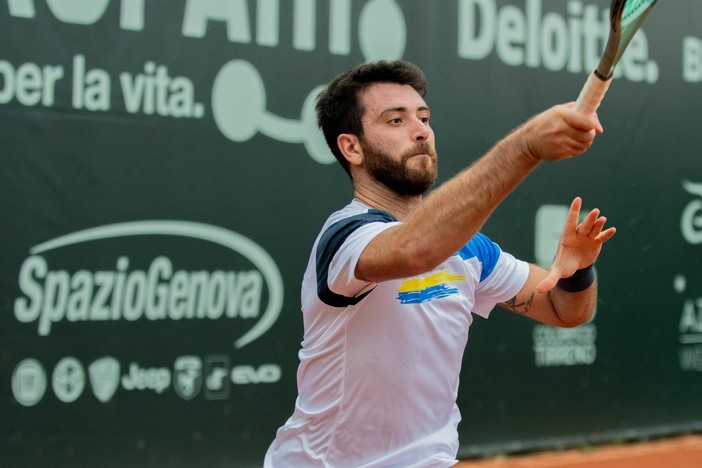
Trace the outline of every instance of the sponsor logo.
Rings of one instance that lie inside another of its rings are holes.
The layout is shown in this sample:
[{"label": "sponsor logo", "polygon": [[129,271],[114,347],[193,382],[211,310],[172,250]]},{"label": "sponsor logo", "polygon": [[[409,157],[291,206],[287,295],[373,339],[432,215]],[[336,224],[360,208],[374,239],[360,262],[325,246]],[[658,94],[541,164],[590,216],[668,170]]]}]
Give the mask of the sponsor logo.
[{"label": "sponsor logo", "polygon": [[[106,403],[112,399],[120,385],[127,391],[150,391],[160,395],[172,385],[176,394],[184,400],[191,401],[202,392],[205,400],[221,400],[229,398],[231,394],[231,385],[269,384],[279,382],[282,376],[281,366],[271,363],[258,365],[240,364],[232,367],[229,355],[220,354],[201,357],[192,355],[180,356],[174,362],[172,371],[166,367],[144,367],[137,362],[130,363],[126,374],[120,375],[121,363],[114,356],[105,356],[94,361],[88,366],[87,375],[81,362],[75,357],[63,357],[54,367],[51,382],[54,393],[59,400],[65,403],[75,402],[82,394],[88,380],[98,401]],[[26,407],[34,406],[41,401],[45,394],[47,385],[47,376],[41,363],[35,359],[25,359],[16,365],[12,378],[12,392],[16,401]]]},{"label": "sponsor logo", "polygon": [[[683,303],[680,319],[678,324],[679,342],[679,359],[680,369],[684,371],[702,372],[702,297],[695,298],[686,298]],[[685,284],[683,276],[678,276],[676,279],[677,292],[681,294],[685,292]]]},{"label": "sponsor logo", "polygon": [[267,383],[274,383],[280,380],[282,373],[280,366],[276,364],[264,364],[257,367],[250,365],[239,365],[232,368],[231,375],[231,382],[238,385]]},{"label": "sponsor logo", "polygon": [[[555,2],[563,11],[544,11],[544,0],[526,0],[519,6],[511,4],[502,5],[496,0],[458,0],[458,56],[470,60],[482,60],[493,54],[503,63],[510,66],[527,66],[531,68],[543,68],[550,71],[566,71],[572,73],[588,72],[596,68],[602,51],[596,44],[606,39],[609,29],[609,10],[596,5],[584,5],[581,1]],[[635,47],[629,51],[629,58],[636,54],[636,60],[623,60],[616,69],[614,76],[636,82],[657,83],[660,71],[658,63],[649,57],[647,35],[640,29],[632,41]]]},{"label": "sponsor logo", "polygon": [[[248,321],[255,320],[255,324],[234,342],[235,347],[240,348],[258,339],[276,322],[283,304],[283,284],[279,269],[267,252],[254,242],[236,233],[217,226],[181,221],[140,221],[98,227],[63,236],[30,248],[30,256],[23,262],[19,275],[19,286],[23,294],[14,301],[14,316],[22,323],[36,323],[39,336],[48,336],[57,323],[76,323],[85,321],[194,320],[244,319]],[[137,236],[172,236],[211,243],[234,252],[248,260],[256,268],[242,271],[189,271],[176,269],[172,260],[165,255],[154,258],[147,269],[130,268],[130,259],[127,255],[118,257],[112,270],[91,271],[83,269],[73,272],[54,267],[44,256],[50,252],[84,243]],[[267,303],[263,304],[267,291]]]},{"label": "sponsor logo", "polygon": [[40,362],[34,359],[25,359],[16,365],[12,378],[12,390],[15,400],[20,404],[27,407],[33,406],[40,402],[44,395],[46,390],[47,382],[46,374],[44,369]]},{"label": "sponsor logo", "polygon": [[702,38],[691,36],[686,36],[683,40],[683,49],[682,53],[683,59],[683,80],[692,83],[702,83]]},{"label": "sponsor logo", "polygon": [[535,357],[535,363],[537,367],[571,366],[580,365],[592,365],[595,361],[597,352],[596,345],[597,330],[594,324],[586,324],[576,328],[567,329],[541,325],[534,326],[533,338]]},{"label": "sponsor logo", "polygon": [[[251,16],[245,0],[225,2],[188,2],[183,12],[180,32],[189,41],[207,39],[213,23],[224,24],[230,33],[226,37],[229,42],[270,48],[287,47],[306,53],[325,47],[333,56],[350,55],[353,49],[359,49],[367,61],[403,57],[407,42],[407,24],[399,3],[394,0],[372,0],[364,3],[357,18],[349,0],[329,1],[329,24],[319,24],[318,1],[294,1],[293,15],[277,1],[257,1],[256,16]],[[122,108],[125,113],[174,118],[203,119],[207,114],[207,104],[197,98],[203,91],[191,77],[173,74],[166,65],[149,60],[115,76],[108,70],[91,65],[91,58],[76,53],[71,64],[43,65],[29,61],[16,67],[6,61],[0,61],[0,81],[26,83],[0,91],[0,103],[15,99],[24,106],[53,106],[61,96],[70,92],[72,109],[92,112],[112,111]],[[264,80],[254,66],[244,61],[234,60],[222,66],[215,79],[211,92],[212,114],[216,126],[225,137],[238,142],[248,140],[258,133],[285,143],[301,143],[316,162],[329,165],[334,161],[315,122],[313,103],[321,87],[313,87],[304,101],[299,119],[279,116],[266,109],[266,93]],[[61,22],[80,26],[103,25],[109,0],[91,0],[51,1],[44,7],[47,11],[38,14],[32,0],[16,0],[9,3],[10,17],[42,21],[52,17]],[[143,1],[123,1],[114,7],[120,9],[118,26],[133,35],[158,23],[147,21],[148,11]],[[327,41],[318,41],[319,27],[327,27]],[[113,102],[115,94],[121,94],[121,103]],[[353,45],[354,31],[358,31],[357,46]],[[36,79],[43,85],[34,90]],[[250,26],[254,21],[256,25],[254,34]],[[32,92],[20,92],[26,88],[32,88]]]},{"label": "sponsor logo", "polygon": [[82,365],[75,357],[65,357],[58,362],[54,368],[52,376],[52,387],[57,398],[64,403],[70,403],[76,400],[82,393],[86,384],[85,373]]},{"label": "sponsor logo", "polygon": [[182,398],[186,400],[190,400],[200,392],[202,386],[203,376],[203,367],[202,360],[196,356],[181,356],[174,362],[173,385],[176,393]]},{"label": "sponsor logo", "polygon": [[[702,299],[694,285],[698,283],[696,273],[698,269],[697,264],[693,264],[688,272],[676,274],[673,279],[673,291],[682,297],[682,306],[678,323],[679,345],[678,349],[680,370],[687,372],[702,372]],[[680,219],[680,230],[682,237],[686,243],[692,246],[697,246],[702,243],[702,183],[682,180],[682,188],[693,197],[683,208]]]},{"label": "sponsor logo", "polygon": [[694,183],[686,180],[681,183],[686,192],[697,197],[687,204],[682,213],[680,227],[683,238],[691,245],[696,245],[702,243],[702,183]]},{"label": "sponsor logo", "polygon": [[115,358],[107,356],[99,359],[90,364],[88,368],[89,379],[95,396],[98,400],[104,403],[108,402],[115,393],[120,381],[120,364]]},{"label": "sponsor logo", "polygon": [[205,399],[210,400],[217,400],[229,398],[230,393],[230,384],[229,375],[231,366],[229,357],[225,355],[220,355],[216,356],[210,356],[206,357],[204,371],[205,376],[204,395]]},{"label": "sponsor logo", "polygon": [[121,378],[122,387],[128,391],[140,390],[138,391],[150,390],[160,394],[169,387],[171,380],[171,373],[166,367],[154,368],[141,368],[138,363],[131,363],[129,367],[129,373]]}]

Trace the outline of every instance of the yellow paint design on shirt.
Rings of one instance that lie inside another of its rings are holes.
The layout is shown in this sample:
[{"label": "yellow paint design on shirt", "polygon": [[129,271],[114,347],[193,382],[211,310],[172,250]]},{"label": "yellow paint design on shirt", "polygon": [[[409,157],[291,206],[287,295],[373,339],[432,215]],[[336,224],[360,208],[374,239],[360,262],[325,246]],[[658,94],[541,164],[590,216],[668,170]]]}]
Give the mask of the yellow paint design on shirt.
[{"label": "yellow paint design on shirt", "polygon": [[418,291],[433,287],[450,282],[462,281],[466,279],[466,275],[454,275],[447,271],[442,271],[423,278],[417,278],[404,280],[398,290],[398,293]]}]

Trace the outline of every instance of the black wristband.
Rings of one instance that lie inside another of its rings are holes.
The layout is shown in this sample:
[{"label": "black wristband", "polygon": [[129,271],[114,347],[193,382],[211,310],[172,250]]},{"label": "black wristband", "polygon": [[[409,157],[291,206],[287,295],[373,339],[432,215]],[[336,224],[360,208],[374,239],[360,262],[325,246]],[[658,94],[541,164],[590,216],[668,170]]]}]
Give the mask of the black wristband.
[{"label": "black wristband", "polygon": [[595,274],[593,264],[585,268],[577,270],[573,275],[567,278],[562,278],[557,282],[557,286],[561,289],[567,292],[579,292],[584,290],[591,286],[595,280]]}]

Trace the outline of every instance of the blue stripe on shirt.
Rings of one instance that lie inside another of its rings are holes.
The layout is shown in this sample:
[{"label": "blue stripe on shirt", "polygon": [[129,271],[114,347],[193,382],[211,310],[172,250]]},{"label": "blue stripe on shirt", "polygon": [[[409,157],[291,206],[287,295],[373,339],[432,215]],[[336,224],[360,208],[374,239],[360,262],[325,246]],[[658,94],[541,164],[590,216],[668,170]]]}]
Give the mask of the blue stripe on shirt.
[{"label": "blue stripe on shirt", "polygon": [[349,217],[332,224],[322,235],[318,243],[316,254],[317,293],[320,300],[326,304],[335,307],[345,307],[356,304],[362,300],[370,291],[358,297],[348,297],[332,292],[328,286],[328,279],[330,263],[344,242],[352,233],[363,225],[375,222],[381,222],[385,223],[398,221],[391,214],[378,210],[369,210],[365,213]]},{"label": "blue stripe on shirt", "polygon": [[464,247],[456,253],[464,260],[472,258],[477,258],[482,265],[480,279],[481,282],[487,278],[492,272],[496,265],[500,255],[500,248],[486,236],[481,233],[477,233]]}]

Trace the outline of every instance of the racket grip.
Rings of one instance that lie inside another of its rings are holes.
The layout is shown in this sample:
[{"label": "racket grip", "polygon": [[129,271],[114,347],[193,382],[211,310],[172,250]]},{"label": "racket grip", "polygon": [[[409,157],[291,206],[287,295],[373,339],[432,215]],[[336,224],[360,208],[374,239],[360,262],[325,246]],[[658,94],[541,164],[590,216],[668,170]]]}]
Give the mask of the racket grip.
[{"label": "racket grip", "polygon": [[604,81],[593,72],[588,78],[576,102],[575,109],[585,114],[590,114],[595,113],[603,99],[612,81],[611,77]]}]

